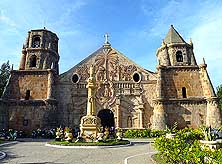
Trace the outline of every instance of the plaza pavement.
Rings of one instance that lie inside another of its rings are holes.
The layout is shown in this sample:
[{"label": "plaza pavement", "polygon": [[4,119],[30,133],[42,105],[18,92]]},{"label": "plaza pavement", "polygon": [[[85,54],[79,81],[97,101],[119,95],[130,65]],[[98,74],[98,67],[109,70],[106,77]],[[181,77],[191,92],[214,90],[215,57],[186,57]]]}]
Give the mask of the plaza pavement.
[{"label": "plaza pavement", "polygon": [[6,152],[7,157],[1,160],[0,159],[0,163],[5,164],[7,163],[12,164],[154,164],[153,160],[151,159],[151,155],[155,153],[155,151],[152,146],[151,139],[130,139],[133,145],[127,147],[123,147],[96,149],[68,149],[48,147],[44,145],[48,142],[45,140],[36,140],[28,139],[30,140],[24,139],[26,140],[21,141],[16,144],[1,146],[0,151]]}]

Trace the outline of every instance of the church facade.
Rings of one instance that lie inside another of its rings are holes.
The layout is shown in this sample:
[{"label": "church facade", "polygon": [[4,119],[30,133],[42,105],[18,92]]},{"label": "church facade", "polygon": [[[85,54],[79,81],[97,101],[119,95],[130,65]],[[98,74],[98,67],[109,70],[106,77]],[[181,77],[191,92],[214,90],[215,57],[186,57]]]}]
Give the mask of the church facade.
[{"label": "church facade", "polygon": [[87,90],[86,86],[89,75],[89,70],[90,66],[94,66],[97,87],[95,96],[96,100],[96,115],[101,118],[102,126],[139,129],[147,128],[158,129],[164,129],[166,125],[171,126],[177,121],[179,128],[190,127],[196,128],[203,124],[217,127],[221,125],[221,116],[218,106],[218,100],[207,72],[207,65],[203,59],[203,64],[197,65],[193,51],[193,46],[192,42],[186,43],[172,25],[156,54],[158,62],[157,65],[157,70],[153,72],[145,69],[136,64],[110,45],[106,36],[106,41],[100,48],[69,70],[59,75],[59,67],[58,38],[56,34],[46,29],[32,30],[28,32],[27,38],[22,50],[22,54],[19,69],[11,71],[11,75],[0,103],[1,119],[0,123],[2,127],[28,131],[39,128],[48,128],[62,126],[74,127],[79,126],[81,117],[86,115],[87,95]]}]

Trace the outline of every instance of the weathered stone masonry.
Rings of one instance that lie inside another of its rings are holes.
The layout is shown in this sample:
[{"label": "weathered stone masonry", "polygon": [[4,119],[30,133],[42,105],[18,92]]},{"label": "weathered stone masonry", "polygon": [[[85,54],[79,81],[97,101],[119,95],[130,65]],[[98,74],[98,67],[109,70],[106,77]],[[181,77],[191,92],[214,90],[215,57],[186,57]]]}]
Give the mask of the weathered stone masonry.
[{"label": "weathered stone masonry", "polygon": [[87,91],[86,86],[89,75],[89,68],[92,64],[95,70],[96,86],[96,115],[104,111],[109,111],[113,116],[114,122],[113,126],[123,128],[134,128],[141,129],[145,128],[164,129],[166,125],[171,126],[174,122],[178,122],[178,128],[191,127],[197,127],[203,124],[210,125],[214,127],[221,125],[221,117],[216,96],[207,71],[207,66],[204,60],[202,64],[198,66],[193,51],[193,42],[186,43],[172,25],[169,31],[158,50],[156,55],[158,60],[156,72],[152,72],[142,68],[129,59],[110,45],[106,34],[106,40],[103,46],[69,70],[58,76],[59,69],[58,38],[56,34],[46,29],[34,30],[30,31],[23,47],[19,70],[12,70],[8,84],[5,89],[4,95],[0,101],[0,126],[6,128],[6,127],[29,131],[38,128],[48,128],[62,125],[72,127],[79,126],[81,117],[86,115],[87,101]]}]

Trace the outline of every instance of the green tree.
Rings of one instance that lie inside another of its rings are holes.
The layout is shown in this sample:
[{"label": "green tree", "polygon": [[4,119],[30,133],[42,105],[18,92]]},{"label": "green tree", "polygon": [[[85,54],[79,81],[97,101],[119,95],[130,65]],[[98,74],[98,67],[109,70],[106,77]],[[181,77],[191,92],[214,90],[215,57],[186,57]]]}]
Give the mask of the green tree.
[{"label": "green tree", "polygon": [[219,99],[219,109],[221,109],[222,111],[222,83],[221,85],[217,87],[217,96]]},{"label": "green tree", "polygon": [[8,60],[7,62],[2,64],[0,70],[0,97],[2,96],[4,89],[7,83],[8,77],[9,79],[10,71],[10,65]]}]

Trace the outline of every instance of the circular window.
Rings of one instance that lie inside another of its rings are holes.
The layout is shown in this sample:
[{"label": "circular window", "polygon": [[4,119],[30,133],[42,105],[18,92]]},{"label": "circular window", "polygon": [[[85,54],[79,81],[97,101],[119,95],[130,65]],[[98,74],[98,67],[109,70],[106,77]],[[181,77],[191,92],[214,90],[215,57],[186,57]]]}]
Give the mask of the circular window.
[{"label": "circular window", "polygon": [[74,83],[78,83],[79,79],[80,79],[78,74],[74,74],[72,77],[72,82]]},{"label": "circular window", "polygon": [[133,74],[133,78],[134,82],[138,83],[139,82],[141,81],[141,75],[137,72],[136,72]]}]

